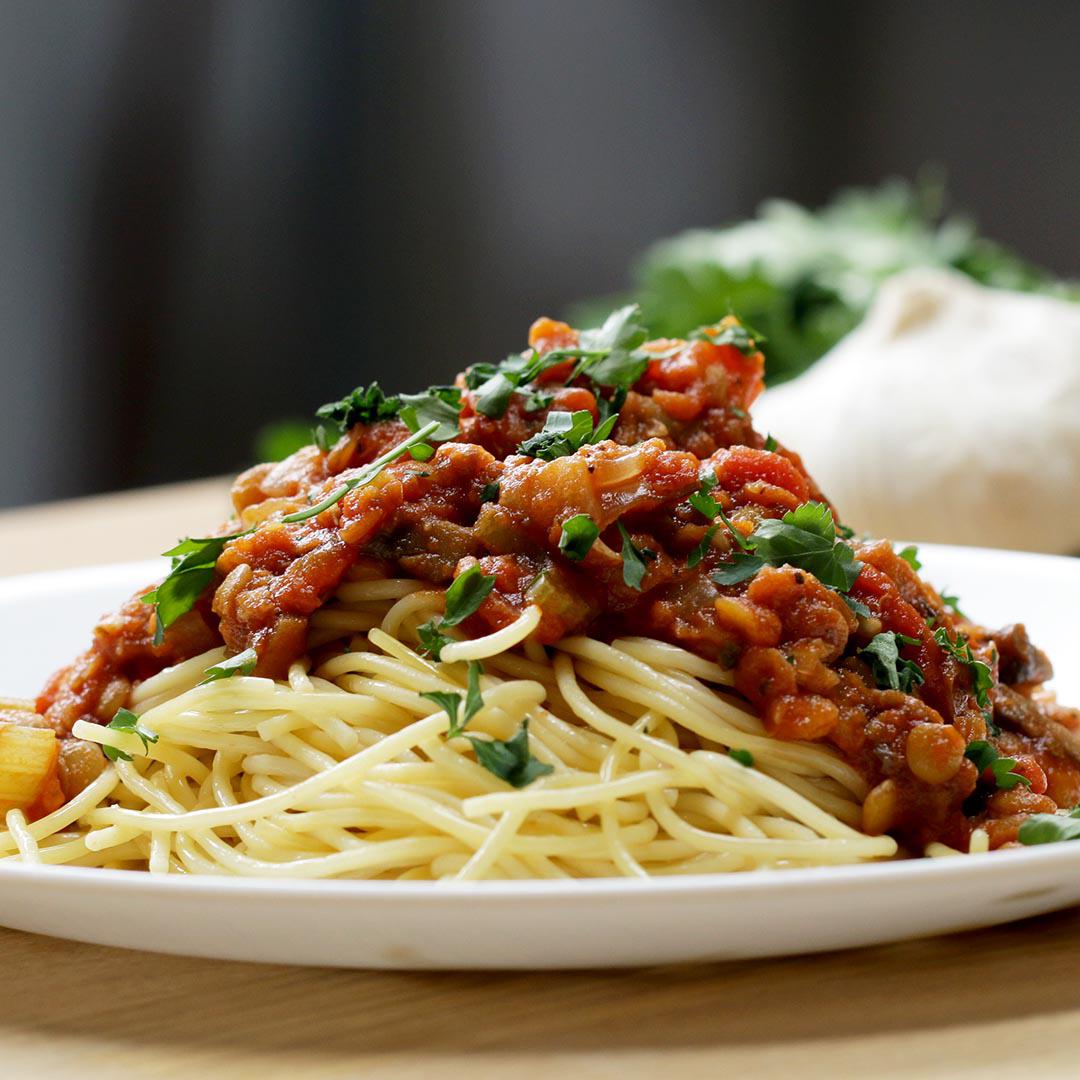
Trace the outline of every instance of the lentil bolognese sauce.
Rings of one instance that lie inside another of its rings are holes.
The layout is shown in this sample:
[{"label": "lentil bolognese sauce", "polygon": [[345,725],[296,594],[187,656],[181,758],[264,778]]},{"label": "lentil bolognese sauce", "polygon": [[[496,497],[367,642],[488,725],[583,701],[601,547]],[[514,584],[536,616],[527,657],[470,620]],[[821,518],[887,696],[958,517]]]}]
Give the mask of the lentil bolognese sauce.
[{"label": "lentil bolognese sauce", "polygon": [[449,386],[389,397],[374,383],[320,409],[312,446],[241,474],[233,488],[234,518],[216,534],[177,545],[168,577],[99,622],[88,651],[53,676],[34,703],[8,702],[0,712],[0,856],[156,871],[435,878],[670,873],[839,862],[1010,846],[1080,802],[1080,717],[1041,690],[1052,668],[1019,624],[994,633],[973,624],[921,577],[916,551],[853,536],[793,452],[753,429],[748,410],[762,388],[763,358],[752,331],[732,316],[683,340],[646,341],[631,307],[590,331],[541,317],[531,328],[528,349],[498,364],[473,364]]}]

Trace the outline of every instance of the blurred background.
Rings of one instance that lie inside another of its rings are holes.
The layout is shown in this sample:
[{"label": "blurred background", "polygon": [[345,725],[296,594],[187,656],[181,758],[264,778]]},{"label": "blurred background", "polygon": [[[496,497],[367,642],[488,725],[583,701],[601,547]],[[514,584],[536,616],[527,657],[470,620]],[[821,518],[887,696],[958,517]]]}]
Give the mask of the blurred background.
[{"label": "blurred background", "polygon": [[0,3],[0,320],[3,329],[0,506],[231,471],[251,463],[256,429],[279,417],[308,415],[318,404],[374,377],[397,389],[417,390],[473,361],[497,359],[522,346],[532,318],[631,287],[633,262],[650,243],[684,229],[748,218],[768,196],[819,206],[839,187],[916,174],[929,161],[945,167],[951,200],[975,214],[982,232],[1060,277],[1080,277],[1079,5],[1072,2],[719,2],[715,0],[407,0],[343,3],[318,0],[7,2]]}]

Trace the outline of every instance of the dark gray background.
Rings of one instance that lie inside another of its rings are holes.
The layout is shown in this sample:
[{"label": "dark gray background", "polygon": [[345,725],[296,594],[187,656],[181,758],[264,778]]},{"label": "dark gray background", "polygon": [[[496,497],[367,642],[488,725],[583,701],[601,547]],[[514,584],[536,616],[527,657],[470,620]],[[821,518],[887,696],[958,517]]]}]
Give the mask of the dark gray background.
[{"label": "dark gray background", "polygon": [[1080,273],[1080,5],[1073,2],[698,2],[691,0],[412,0],[342,3],[313,0],[7,2],[0,3],[0,371],[0,506],[224,471],[248,464],[253,432],[269,418],[299,414],[373,376],[400,390],[444,380],[462,364],[519,349],[532,317],[625,285],[629,260],[649,241],[682,228],[748,215],[766,195],[822,202],[836,186],[915,172],[928,160],[946,165],[954,199],[974,211],[986,232],[1065,275]]}]

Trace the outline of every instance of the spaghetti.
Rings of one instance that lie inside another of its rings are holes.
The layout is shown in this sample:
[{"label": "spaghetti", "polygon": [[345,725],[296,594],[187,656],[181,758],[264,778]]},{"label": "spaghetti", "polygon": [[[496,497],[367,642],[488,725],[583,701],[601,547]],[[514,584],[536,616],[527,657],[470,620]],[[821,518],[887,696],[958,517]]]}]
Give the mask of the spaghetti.
[{"label": "spaghetti", "polygon": [[[283,682],[245,676],[198,685],[225,650],[211,650],[146,680],[129,702],[158,740],[144,749],[138,737],[80,720],[74,735],[128,753],[72,802],[30,825],[9,814],[8,831],[0,834],[0,854],[53,864],[264,876],[459,879],[669,874],[856,862],[896,854],[895,840],[862,835],[856,827],[867,784],[835,753],[821,746],[782,743],[767,736],[759,719],[724,693],[732,674],[675,646],[643,638],[617,639],[610,644],[583,637],[566,638],[550,658],[519,646],[537,619],[532,608],[506,630],[460,644],[466,655],[435,665],[411,648],[417,626],[441,611],[443,595],[411,580],[385,580],[346,583],[312,631],[323,644],[330,626],[369,629],[342,640],[343,650],[313,667],[308,657],[296,662]],[[528,718],[531,752],[554,771],[522,790],[512,791],[477,763],[465,738],[444,739],[450,718],[420,692],[461,692],[466,660],[484,660],[483,707],[470,722],[471,733],[505,740]],[[744,766],[727,754],[731,747],[748,750],[755,764]]]}]

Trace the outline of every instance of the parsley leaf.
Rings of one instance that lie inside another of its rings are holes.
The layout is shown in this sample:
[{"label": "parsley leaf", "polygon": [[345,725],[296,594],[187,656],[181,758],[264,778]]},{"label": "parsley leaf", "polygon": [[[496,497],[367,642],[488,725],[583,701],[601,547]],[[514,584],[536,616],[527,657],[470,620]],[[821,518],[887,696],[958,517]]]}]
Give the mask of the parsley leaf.
[{"label": "parsley leaf", "polygon": [[597,443],[607,438],[618,419],[618,414],[611,415],[594,430],[591,413],[587,410],[579,410],[572,413],[557,410],[549,413],[542,430],[520,444],[517,451],[538,459],[550,461],[560,457],[571,455],[586,445]]},{"label": "parsley leaf", "polygon": [[779,444],[771,433],[767,435],[764,445],[764,449],[769,452],[776,452]]},{"label": "parsley leaf", "polygon": [[496,580],[494,576],[483,574],[478,564],[474,564],[456,578],[447,590],[445,598],[445,612],[441,620],[442,626],[456,626],[476,612],[483,601],[492,590]]},{"label": "parsley leaf", "polygon": [[[120,708],[107,726],[111,730],[134,734],[141,740],[144,751],[148,751],[150,744],[158,741],[159,735],[141,726],[137,715],[125,708]],[[114,762],[119,761],[129,762],[133,760],[132,755],[122,750],[103,744],[102,749],[107,759]]]},{"label": "parsley leaf", "polygon": [[441,649],[452,640],[442,633],[443,628],[458,625],[477,611],[480,605],[494,587],[496,577],[483,574],[478,564],[474,564],[455,579],[445,593],[445,608],[443,616],[432,619],[416,628],[422,649],[438,662],[441,658]]},{"label": "parsley leaf", "polygon": [[440,632],[441,619],[434,618],[417,627],[417,634],[423,651],[429,654],[436,661],[441,660],[441,649],[452,640]]},{"label": "parsley leaf", "polygon": [[735,552],[732,561],[721,566],[712,574],[712,580],[718,585],[731,585],[740,583],[754,577],[761,568],[766,565],[766,560],[759,556],[747,554],[743,552]]},{"label": "parsley leaf", "polygon": [[720,527],[717,523],[707,529],[701,540],[689,554],[687,558],[687,568],[694,568],[700,563],[711,547],[713,538]]},{"label": "parsley leaf", "polygon": [[898,557],[905,561],[913,571],[917,572],[922,568],[922,564],[918,557],[918,548],[914,545],[908,545],[897,553]]},{"label": "parsley leaf", "polygon": [[153,643],[158,646],[163,642],[165,631],[179,618],[190,610],[214,578],[216,563],[227,543],[252,530],[217,537],[207,538],[187,538],[163,554],[173,560],[170,572],[160,584],[140,598],[155,607],[156,621]]},{"label": "parsley leaf", "polygon": [[1032,845],[1080,839],[1080,806],[1067,813],[1051,814],[1031,814],[1020,826],[1018,837],[1021,844]]},{"label": "parsley leaf", "polygon": [[624,584],[640,592],[647,567],[647,561],[655,560],[657,556],[655,552],[646,547],[640,548],[636,546],[622,522],[617,522],[617,527],[623,539],[622,552]]},{"label": "parsley leaf", "polygon": [[976,740],[968,744],[965,750],[965,757],[972,761],[978,770],[980,777],[989,769],[997,790],[1011,790],[1021,783],[1031,788],[1031,780],[1027,777],[1012,771],[1017,764],[1016,759],[1001,756],[992,744],[984,740]]},{"label": "parsley leaf", "polygon": [[205,685],[221,679],[228,678],[237,675],[249,675],[256,667],[258,660],[258,656],[254,648],[248,648],[239,653],[205,669],[204,673],[206,677],[197,685]]},{"label": "parsley leaf", "polygon": [[500,484],[497,482],[489,482],[482,487],[481,492],[481,503],[493,502],[497,502],[500,495]]},{"label": "parsley leaf", "polygon": [[445,710],[450,720],[450,724],[446,734],[446,738],[453,738],[458,736],[482,707],[483,701],[479,686],[479,676],[483,669],[479,661],[470,661],[468,667],[468,676],[467,691],[464,697],[464,712],[459,724],[458,718],[463,698],[461,692],[446,692],[442,691],[422,692],[418,696],[431,701]]},{"label": "parsley leaf", "polygon": [[577,514],[563,522],[558,547],[568,559],[579,561],[585,558],[599,534],[599,527],[587,514]]},{"label": "parsley leaf", "polygon": [[756,555],[775,565],[789,564],[812,572],[823,584],[848,592],[863,568],[847,545],[837,540],[831,511],[825,504],[808,502],[785,514],[781,520],[768,519],[760,523],[750,538]]},{"label": "parsley leaf", "polygon": [[968,619],[967,615],[959,608],[959,597],[945,593],[947,592],[941,592],[941,598],[942,602],[945,607],[951,610],[960,618],[966,620]]},{"label": "parsley leaf", "polygon": [[400,443],[359,470],[355,476],[346,481],[320,502],[303,510],[283,516],[281,521],[285,523],[297,523],[315,516],[334,506],[347,494],[356,488],[370,483],[390,464],[417,446],[422,445],[425,438],[434,434],[439,426],[438,421],[432,420]]},{"label": "parsley leaf", "polygon": [[717,346],[733,346],[745,355],[752,355],[759,351],[759,345],[765,342],[765,338],[747,325],[734,319],[725,319],[718,327],[701,327],[689,334],[689,340],[706,340]]},{"label": "parsley leaf", "polygon": [[859,654],[870,667],[878,688],[897,690],[907,694],[926,681],[923,671],[918,663],[900,658],[899,651],[900,646],[920,645],[920,639],[900,633],[888,631],[877,634]]},{"label": "parsley leaf", "polygon": [[838,593],[847,605],[857,617],[866,618],[870,618],[872,613],[869,607],[861,601],[844,593]]},{"label": "parsley leaf", "polygon": [[419,394],[400,395],[399,416],[413,434],[435,422],[438,426],[429,429],[430,438],[435,442],[452,441],[459,433],[459,419],[461,408],[461,391],[456,387],[434,386]]},{"label": "parsley leaf", "polygon": [[[398,396],[386,397],[377,382],[373,382],[366,388],[358,387],[339,400],[322,405],[316,411],[316,417],[335,426],[340,435],[359,422],[367,424],[397,416],[400,403]],[[316,440],[324,451],[327,447],[326,428],[319,428],[316,433]],[[322,437],[317,434],[321,429]]]},{"label": "parsley leaf", "polygon": [[745,767],[752,767],[754,764],[754,759],[752,754],[749,750],[735,748],[728,750],[728,756],[732,758]]},{"label": "parsley leaf", "polygon": [[523,408],[525,412],[530,413],[536,412],[549,407],[554,400],[554,394],[548,391],[536,390],[520,390],[523,398]]},{"label": "parsley leaf", "polygon": [[713,580],[720,585],[736,584],[753,576],[763,565],[791,565],[811,572],[826,586],[844,592],[851,589],[863,566],[855,559],[853,550],[838,539],[831,511],[825,504],[808,501],[779,519],[768,519],[760,523],[750,537],[743,539],[720,510],[720,515],[744,550],[713,575]]},{"label": "parsley leaf", "polygon": [[691,495],[688,500],[691,506],[709,520],[714,520],[720,510],[718,502],[710,493],[718,484],[718,479],[713,471],[703,471],[699,478],[700,483],[699,490]]},{"label": "parsley leaf", "polygon": [[503,372],[497,372],[476,389],[475,407],[479,413],[492,418],[502,417],[505,413],[517,384]]},{"label": "parsley leaf", "polygon": [[967,667],[971,676],[972,690],[978,705],[989,722],[991,711],[991,704],[988,692],[995,686],[992,672],[989,666],[975,658],[970,645],[964,637],[958,634],[955,640],[950,637],[947,628],[939,627],[933,633],[934,639],[943,650],[961,665]]},{"label": "parsley leaf", "polygon": [[517,733],[508,741],[482,739],[470,735],[466,735],[473,747],[479,763],[492,774],[516,788],[523,788],[538,778],[553,772],[553,766],[543,763],[531,755],[528,745],[528,720],[524,719]]}]

